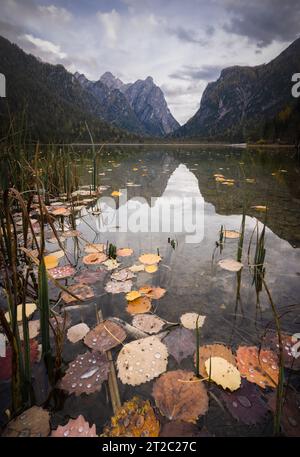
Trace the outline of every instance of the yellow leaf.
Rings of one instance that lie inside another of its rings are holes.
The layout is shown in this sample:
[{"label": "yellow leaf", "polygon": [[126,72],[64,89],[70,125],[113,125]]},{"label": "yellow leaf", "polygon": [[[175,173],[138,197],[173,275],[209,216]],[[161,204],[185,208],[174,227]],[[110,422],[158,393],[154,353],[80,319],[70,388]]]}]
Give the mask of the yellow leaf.
[{"label": "yellow leaf", "polygon": [[122,195],[122,193],[118,191],[113,191],[111,194],[111,196],[116,197],[118,197]]},{"label": "yellow leaf", "polygon": [[[26,304],[25,305],[25,313],[28,318],[34,313],[37,308],[35,303],[28,303]],[[17,306],[17,321],[22,321],[22,304],[21,304]],[[10,317],[8,311],[5,315],[7,321],[10,322]]]},{"label": "yellow leaf", "polygon": [[161,261],[161,257],[159,255],[153,254],[144,254],[140,256],[139,259],[140,262],[146,265],[153,265],[158,263]]},{"label": "yellow leaf", "polygon": [[46,269],[50,269],[55,268],[58,266],[59,260],[55,255],[47,255],[49,256],[45,256],[44,259]]},{"label": "yellow leaf", "polygon": [[128,301],[132,301],[140,297],[141,297],[141,293],[138,291],[132,291],[126,294],[126,300]]},{"label": "yellow leaf", "polygon": [[205,368],[207,372],[210,376],[210,379],[216,383],[216,384],[221,385],[224,389],[228,388],[229,390],[234,391],[240,387],[241,383],[241,377],[240,373],[237,368],[222,357],[211,357],[205,361]]},{"label": "yellow leaf", "polygon": [[158,266],[156,264],[154,265],[148,265],[145,267],[145,271],[148,273],[154,273],[158,270]]}]

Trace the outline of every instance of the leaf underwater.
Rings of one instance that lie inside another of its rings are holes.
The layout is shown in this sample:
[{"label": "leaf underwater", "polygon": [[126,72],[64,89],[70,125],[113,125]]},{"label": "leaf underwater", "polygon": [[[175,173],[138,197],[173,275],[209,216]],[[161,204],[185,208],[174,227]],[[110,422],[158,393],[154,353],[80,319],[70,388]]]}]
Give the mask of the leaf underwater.
[{"label": "leaf underwater", "polygon": [[[92,289],[87,285],[78,283],[80,284],[74,284],[66,289],[69,291],[81,300],[87,300],[94,297],[94,293]],[[61,296],[61,297],[67,304],[78,301],[78,300],[67,292],[64,291]]]},{"label": "leaf underwater", "polygon": [[167,347],[169,352],[175,359],[178,364],[180,364],[182,360],[194,354],[196,347],[196,341],[194,332],[185,328],[181,327],[171,331],[163,340]]},{"label": "leaf underwater", "polygon": [[170,420],[177,420],[194,423],[197,421],[198,417],[204,415],[208,410],[208,397],[206,389],[203,383],[199,379],[195,377],[193,372],[180,370],[166,372],[157,380],[155,381],[152,394],[155,400],[155,402],[162,415],[166,416]]}]

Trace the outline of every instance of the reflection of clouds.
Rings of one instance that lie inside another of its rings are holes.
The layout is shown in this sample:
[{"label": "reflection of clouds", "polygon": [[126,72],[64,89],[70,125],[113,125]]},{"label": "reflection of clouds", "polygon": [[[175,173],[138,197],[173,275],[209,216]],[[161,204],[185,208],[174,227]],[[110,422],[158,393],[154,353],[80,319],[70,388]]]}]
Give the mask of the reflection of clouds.
[{"label": "reflection of clouds", "polygon": [[97,217],[96,222],[98,232],[120,232],[143,233],[152,232],[196,234],[199,243],[203,234],[204,202],[200,192],[197,179],[193,173],[189,171],[185,165],[180,164],[172,174],[169,179],[165,190],[161,197],[152,197],[150,206],[145,198],[141,197],[135,197],[127,201],[127,191],[122,189],[122,195],[119,201],[120,205],[117,210],[115,200],[110,198],[104,198],[99,200],[102,212],[101,216]]}]

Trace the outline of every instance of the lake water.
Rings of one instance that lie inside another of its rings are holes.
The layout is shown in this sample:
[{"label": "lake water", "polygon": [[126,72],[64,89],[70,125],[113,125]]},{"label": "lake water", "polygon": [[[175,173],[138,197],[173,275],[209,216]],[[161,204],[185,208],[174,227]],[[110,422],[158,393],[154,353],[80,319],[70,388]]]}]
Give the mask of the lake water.
[{"label": "lake water", "polygon": [[[265,250],[265,279],[281,319],[282,330],[290,335],[300,331],[300,163],[293,155],[294,151],[265,149],[261,150],[233,147],[132,147],[107,147],[97,158],[97,184],[102,188],[101,199],[81,211],[77,220],[77,228],[86,240],[97,243],[114,243],[118,248],[131,247],[135,253],[130,257],[121,258],[122,266],[130,266],[138,261],[140,254],[159,252],[162,260],[156,273],[139,272],[134,282],[134,288],[147,284],[159,286],[167,290],[167,294],[156,303],[155,314],[175,324],[183,313],[194,312],[207,316],[200,334],[201,344],[220,342],[235,349],[240,345],[258,345],[267,325],[275,329],[274,318],[268,297],[264,289],[257,293],[253,279],[253,273],[248,266],[248,245],[257,222],[260,232],[266,220]],[[194,197],[203,202],[203,239],[193,243],[187,242],[185,233],[163,231],[136,233],[119,231],[111,217],[111,207],[109,201],[103,206],[103,197],[111,197],[112,192],[126,189],[128,200],[143,198],[142,219],[153,212],[153,197],[159,198],[163,212],[173,198]],[[65,422],[68,415],[75,417],[82,413],[88,421],[96,423],[99,434],[113,413],[106,389],[102,388],[101,393],[77,397],[58,394],[49,403],[54,410],[52,426]],[[104,318],[115,316],[131,324],[132,317],[126,310],[125,294],[107,294],[104,288],[110,277],[109,272],[95,284],[96,298],[68,311],[73,325],[84,321],[91,327],[96,324],[96,311],[101,310]],[[238,423],[211,398],[209,412],[199,420],[199,426],[204,425],[212,435],[266,435],[272,433],[272,420],[271,415],[260,425],[248,427]],[[245,234],[242,260],[244,267],[240,275],[220,268],[218,264],[219,259],[237,258],[238,239],[227,239],[222,248],[218,244],[221,226],[227,230],[240,231],[244,207],[246,215]],[[77,150],[78,155],[77,164],[82,190],[92,184],[93,164],[91,152],[82,147]],[[151,396],[153,381],[133,388],[118,381],[122,403],[137,394],[154,402]],[[72,361],[79,353],[87,352],[84,343],[73,344],[67,341],[63,353],[65,363]],[[81,261],[84,243],[80,242],[74,260],[79,271],[85,268]],[[180,368],[194,370],[193,360],[191,356],[181,363]],[[74,248],[72,238],[64,241],[68,252],[73,256]],[[219,174],[232,181],[232,185],[225,185],[214,178]],[[167,370],[178,369],[176,361],[170,356]],[[253,240],[249,260],[253,262],[256,239]],[[292,374],[291,381],[299,389],[299,380]],[[256,210],[257,206],[267,207],[267,212]],[[219,397],[219,388],[213,387],[215,396]],[[101,209],[103,213],[94,215],[95,209]],[[113,357],[117,358],[118,350],[113,350]],[[47,244],[48,250],[55,249],[53,245]],[[169,240],[175,240],[173,247]]]}]

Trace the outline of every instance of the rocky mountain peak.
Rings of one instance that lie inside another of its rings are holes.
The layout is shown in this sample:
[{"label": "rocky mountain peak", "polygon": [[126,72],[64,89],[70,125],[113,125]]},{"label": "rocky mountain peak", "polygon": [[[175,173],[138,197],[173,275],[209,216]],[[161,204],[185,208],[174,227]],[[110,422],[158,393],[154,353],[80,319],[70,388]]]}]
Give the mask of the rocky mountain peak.
[{"label": "rocky mountain peak", "polygon": [[123,87],[124,83],[118,78],[114,76],[111,72],[107,71],[100,77],[100,81],[104,84],[109,88],[112,89],[116,89],[120,90]]}]

